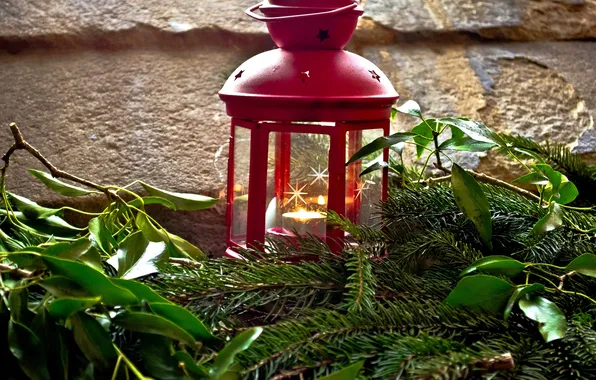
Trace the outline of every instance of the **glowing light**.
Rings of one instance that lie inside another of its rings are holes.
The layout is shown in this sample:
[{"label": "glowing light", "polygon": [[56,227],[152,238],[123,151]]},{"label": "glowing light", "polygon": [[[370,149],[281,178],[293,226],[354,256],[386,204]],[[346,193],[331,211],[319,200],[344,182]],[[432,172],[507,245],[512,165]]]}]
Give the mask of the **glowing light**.
[{"label": "glowing light", "polygon": [[319,195],[317,201],[318,205],[325,205],[326,203],[326,202],[325,198],[321,195]]},{"label": "glowing light", "polygon": [[300,188],[298,183],[297,182],[295,187],[294,187],[290,184],[289,186],[292,191],[288,192],[284,192],[284,194],[287,194],[292,196],[288,199],[287,203],[289,203],[293,200],[295,201],[295,205],[297,208],[299,200],[305,204],[307,204],[306,203],[305,199],[301,196],[309,194],[308,193],[301,191],[307,186],[306,184]]},{"label": "glowing light", "polygon": [[285,213],[282,216],[285,218],[289,218],[303,223],[308,222],[315,219],[325,219],[325,215],[321,213],[313,211],[307,211],[303,209],[299,209],[298,211]]}]

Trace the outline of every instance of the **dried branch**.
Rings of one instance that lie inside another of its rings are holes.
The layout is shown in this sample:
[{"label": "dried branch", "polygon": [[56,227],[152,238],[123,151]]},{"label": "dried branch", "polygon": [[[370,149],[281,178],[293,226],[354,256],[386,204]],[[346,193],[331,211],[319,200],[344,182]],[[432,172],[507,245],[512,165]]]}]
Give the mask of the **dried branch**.
[{"label": "dried branch", "polygon": [[34,273],[34,272],[26,270],[13,267],[9,265],[4,264],[0,264],[0,272],[3,273],[10,273],[24,278],[28,278],[33,277]]}]

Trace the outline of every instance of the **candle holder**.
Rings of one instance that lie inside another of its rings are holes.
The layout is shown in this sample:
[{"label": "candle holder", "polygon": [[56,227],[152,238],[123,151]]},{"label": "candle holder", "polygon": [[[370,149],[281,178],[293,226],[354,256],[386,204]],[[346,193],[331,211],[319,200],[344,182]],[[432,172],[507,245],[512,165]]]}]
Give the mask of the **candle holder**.
[{"label": "candle holder", "polygon": [[[345,167],[346,160],[368,142],[389,134],[391,107],[399,97],[388,78],[374,64],[359,56],[342,50],[352,35],[362,11],[358,0],[268,0],[247,10],[250,16],[266,22],[274,40],[280,48],[257,55],[240,66],[230,77],[218,95],[226,104],[227,114],[232,117],[228,171],[227,205],[228,247],[263,247],[266,237],[289,237],[308,234],[324,238],[334,251],[341,250],[344,233],[327,224],[326,213],[332,211],[356,223],[372,225],[371,212],[373,205],[386,198],[388,173],[386,169],[360,177],[363,166],[361,162]],[[380,158],[387,162],[389,152],[385,149]],[[264,16],[255,13],[260,8]]]}]

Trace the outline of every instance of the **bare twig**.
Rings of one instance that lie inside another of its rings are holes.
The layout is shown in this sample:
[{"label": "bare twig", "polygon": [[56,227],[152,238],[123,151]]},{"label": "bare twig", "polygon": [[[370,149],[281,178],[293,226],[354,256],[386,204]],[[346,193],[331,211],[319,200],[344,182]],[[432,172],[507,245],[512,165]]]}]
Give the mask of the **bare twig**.
[{"label": "bare twig", "polygon": [[0,272],[5,273],[9,273],[17,275],[24,278],[28,278],[33,277],[34,273],[34,272],[26,270],[13,267],[9,265],[4,264],[0,264]]},{"label": "bare twig", "polygon": [[[541,201],[540,197],[527,190],[518,187],[509,183],[487,175],[482,173],[479,173],[469,170],[466,171],[470,174],[476,179],[482,182],[505,188],[506,188],[527,198],[540,202]],[[424,181],[428,184],[432,184],[446,182],[451,180],[451,175],[446,175],[448,176],[431,178]]]},{"label": "bare twig", "polygon": [[25,141],[18,127],[15,123],[11,123],[9,127],[12,133],[15,142],[2,158],[4,160],[5,164],[2,170],[2,174],[4,174],[8,168],[10,157],[16,150],[25,150],[33,156],[45,166],[50,172],[53,177],[58,178],[66,179],[83,185],[97,190],[104,193],[110,197],[112,195],[108,188],[65,172],[57,168],[50,162],[34,147]]},{"label": "bare twig", "polygon": [[201,269],[205,266],[200,262],[194,261],[189,259],[181,258],[174,258],[170,257],[168,262],[175,264],[183,266],[185,266],[197,269]]}]

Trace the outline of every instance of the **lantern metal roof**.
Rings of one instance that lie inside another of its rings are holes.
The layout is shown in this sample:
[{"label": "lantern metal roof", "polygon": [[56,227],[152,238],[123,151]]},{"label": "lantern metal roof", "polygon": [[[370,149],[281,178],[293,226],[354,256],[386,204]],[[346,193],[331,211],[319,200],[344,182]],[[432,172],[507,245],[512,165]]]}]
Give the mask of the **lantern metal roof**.
[{"label": "lantern metal roof", "polygon": [[[341,50],[349,40],[355,29],[357,19],[363,13],[356,2],[347,1],[348,5],[339,8],[335,5],[325,8],[298,8],[299,0],[291,0],[291,6],[285,8],[286,16],[278,16],[284,9],[283,0],[269,0],[274,2],[268,7],[275,8],[275,17],[261,17],[251,12],[256,8],[266,5],[262,3],[246,11],[253,17],[266,21],[274,40],[281,48],[262,53],[243,63],[230,77],[218,95],[226,104],[228,115],[237,118],[254,120],[303,121],[359,121],[388,119],[393,105],[399,96],[388,79],[378,67],[363,57]],[[332,3],[341,3],[347,0],[326,0]]]}]

